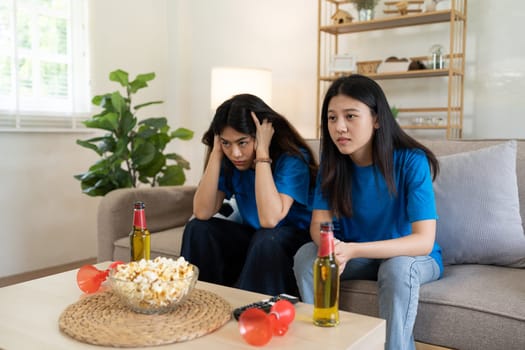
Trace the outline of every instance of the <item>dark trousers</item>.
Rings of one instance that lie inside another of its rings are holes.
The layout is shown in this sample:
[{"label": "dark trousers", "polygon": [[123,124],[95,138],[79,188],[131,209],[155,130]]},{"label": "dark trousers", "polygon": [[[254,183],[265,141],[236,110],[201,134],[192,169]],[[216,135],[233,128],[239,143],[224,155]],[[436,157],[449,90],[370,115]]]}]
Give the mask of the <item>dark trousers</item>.
[{"label": "dark trousers", "polygon": [[218,218],[213,218],[204,221],[196,219],[191,220],[185,227],[182,243],[181,255],[188,261],[199,268],[199,280],[219,284],[270,295],[285,293],[298,296],[298,290],[293,271],[293,258],[298,248],[311,240],[308,232],[291,226],[283,226],[272,229],[264,229],[256,230],[249,226]]}]

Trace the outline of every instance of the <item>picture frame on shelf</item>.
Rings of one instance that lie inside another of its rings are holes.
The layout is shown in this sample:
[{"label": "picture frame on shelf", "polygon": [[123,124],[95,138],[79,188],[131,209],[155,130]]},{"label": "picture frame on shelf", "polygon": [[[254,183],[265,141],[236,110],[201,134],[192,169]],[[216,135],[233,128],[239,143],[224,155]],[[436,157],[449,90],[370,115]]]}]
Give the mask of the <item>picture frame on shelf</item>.
[{"label": "picture frame on shelf", "polygon": [[356,60],[355,56],[348,54],[335,54],[332,58],[329,70],[331,74],[344,73],[353,73],[356,69]]}]

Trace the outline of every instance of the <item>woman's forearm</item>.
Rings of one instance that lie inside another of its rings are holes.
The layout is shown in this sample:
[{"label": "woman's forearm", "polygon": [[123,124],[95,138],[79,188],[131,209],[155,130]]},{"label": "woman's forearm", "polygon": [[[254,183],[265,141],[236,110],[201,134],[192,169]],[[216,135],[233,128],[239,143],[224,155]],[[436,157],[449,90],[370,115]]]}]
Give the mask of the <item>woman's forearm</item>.
[{"label": "woman's forearm", "polygon": [[222,157],[218,154],[212,153],[196,191],[193,202],[193,211],[195,216],[199,219],[206,220],[208,219],[217,213],[224,199],[224,195],[218,189],[218,185],[221,165]]},{"label": "woman's forearm", "polygon": [[412,225],[412,233],[406,236],[392,239],[372,242],[355,243],[351,242],[345,243],[343,242],[336,244],[336,254],[347,260],[354,258],[364,258],[381,259],[390,258],[396,256],[417,256],[428,255],[432,250],[435,238],[435,230],[436,224],[435,220],[423,220],[417,222]]},{"label": "woman's forearm", "polygon": [[257,162],[255,165],[255,194],[259,219],[259,221],[262,227],[272,228],[276,226],[287,214],[291,205],[290,200],[293,204],[293,200],[290,196],[281,195],[278,191],[275,184],[271,168],[271,164],[267,162]]}]

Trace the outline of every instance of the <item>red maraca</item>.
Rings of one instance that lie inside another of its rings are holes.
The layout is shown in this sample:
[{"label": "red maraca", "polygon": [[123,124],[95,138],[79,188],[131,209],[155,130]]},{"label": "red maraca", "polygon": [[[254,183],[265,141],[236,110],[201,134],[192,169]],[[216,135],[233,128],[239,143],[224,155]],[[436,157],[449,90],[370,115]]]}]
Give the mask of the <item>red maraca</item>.
[{"label": "red maraca", "polygon": [[251,308],[244,311],[239,318],[239,329],[241,334],[245,341],[251,345],[260,346],[267,344],[272,337],[272,334],[282,336],[287,332],[288,326],[293,320],[295,316],[295,310],[293,304],[286,300],[278,300],[272,307],[269,314],[257,308]]},{"label": "red maraca", "polygon": [[288,325],[294,320],[295,314],[295,309],[292,303],[286,300],[278,300],[272,307],[270,311],[269,317],[272,324],[273,334],[281,336],[285,334],[288,329]]},{"label": "red maraca", "polygon": [[121,261],[115,261],[110,265],[108,269],[104,270],[98,270],[95,266],[91,265],[85,265],[80,268],[77,273],[77,283],[79,287],[83,292],[88,294],[96,292],[100,287],[100,286],[106,279],[111,269],[115,268],[118,265],[124,263]]},{"label": "red maraca", "polygon": [[272,327],[271,322],[267,314],[263,310],[255,308],[249,308],[242,313],[239,318],[239,327],[240,333],[247,343],[251,345],[260,346],[264,345],[269,342],[272,336]]}]

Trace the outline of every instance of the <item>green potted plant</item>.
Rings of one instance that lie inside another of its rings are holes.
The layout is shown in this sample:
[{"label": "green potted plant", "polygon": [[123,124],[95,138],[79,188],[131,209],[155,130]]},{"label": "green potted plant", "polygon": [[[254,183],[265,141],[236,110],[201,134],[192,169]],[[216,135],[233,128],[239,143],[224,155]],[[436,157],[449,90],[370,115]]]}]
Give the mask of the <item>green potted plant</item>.
[{"label": "green potted plant", "polygon": [[78,145],[95,151],[101,158],[85,172],[74,176],[81,184],[82,192],[92,196],[103,196],[114,189],[136,187],[141,183],[153,186],[180,185],[185,183],[184,169],[190,169],[190,163],[177,153],[165,153],[165,149],[169,142],[176,138],[183,140],[190,140],[193,136],[193,131],[181,127],[171,132],[165,117],[150,118],[139,121],[136,114],[138,110],[151,105],[163,103],[163,101],[155,101],[134,105],[132,99],[133,95],[138,91],[148,86],[148,82],[155,78],[155,73],[140,74],[130,82],[128,73],[120,69],[109,73],[109,79],[120,84],[125,90],[124,96],[118,91],[95,96],[92,100],[93,104],[101,107],[102,111],[83,122],[86,127],[104,130],[108,132],[103,135],[85,140],[76,140]]}]

